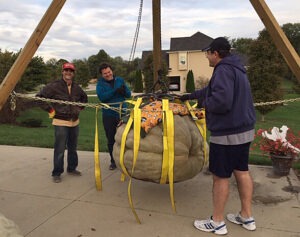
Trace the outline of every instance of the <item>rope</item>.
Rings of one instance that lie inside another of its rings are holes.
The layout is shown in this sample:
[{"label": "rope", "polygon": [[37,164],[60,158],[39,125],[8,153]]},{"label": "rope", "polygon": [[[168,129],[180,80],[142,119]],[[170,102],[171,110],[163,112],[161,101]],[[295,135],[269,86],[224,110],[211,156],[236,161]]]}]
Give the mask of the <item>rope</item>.
[{"label": "rope", "polygon": [[254,106],[262,106],[269,105],[282,104],[290,102],[293,102],[300,101],[300,98],[293,98],[295,99],[290,99],[275,101],[266,102],[262,102],[254,103]]}]

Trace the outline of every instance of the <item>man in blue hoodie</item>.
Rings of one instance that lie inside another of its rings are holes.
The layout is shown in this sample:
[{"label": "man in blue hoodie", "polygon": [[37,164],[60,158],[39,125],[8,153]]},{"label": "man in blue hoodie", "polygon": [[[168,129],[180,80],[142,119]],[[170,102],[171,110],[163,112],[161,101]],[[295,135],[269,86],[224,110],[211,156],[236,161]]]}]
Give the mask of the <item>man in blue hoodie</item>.
[{"label": "man in blue hoodie", "polygon": [[197,99],[200,106],[205,108],[206,112],[206,121],[210,136],[209,169],[213,175],[213,212],[211,217],[206,220],[195,220],[194,225],[197,229],[207,232],[212,232],[219,235],[227,234],[227,229],[224,220],[224,210],[229,194],[229,180],[233,172],[236,180],[241,202],[241,210],[235,214],[227,214],[227,219],[231,222],[241,225],[248,230],[256,230],[256,225],[251,210],[251,205],[253,189],[253,182],[249,172],[248,165],[250,145],[254,138],[255,113],[250,85],[244,67],[237,56],[230,53],[231,47],[227,39],[222,36],[213,40],[211,44],[204,50],[210,66],[214,68],[213,74],[207,87],[189,94],[181,95],[181,100]]},{"label": "man in blue hoodie", "polygon": [[107,143],[109,152],[111,159],[111,163],[109,169],[113,171],[116,167],[115,161],[113,155],[113,148],[115,141],[115,137],[117,125],[119,124],[121,115],[118,110],[120,109],[120,104],[122,104],[122,112],[126,107],[125,102],[124,104],[125,98],[131,98],[131,91],[127,86],[123,78],[114,76],[112,66],[106,63],[102,63],[99,68],[99,71],[101,75],[97,83],[96,89],[97,95],[100,101],[108,104],[113,109],[103,108],[102,111],[102,116],[103,124],[105,131],[107,139]]}]

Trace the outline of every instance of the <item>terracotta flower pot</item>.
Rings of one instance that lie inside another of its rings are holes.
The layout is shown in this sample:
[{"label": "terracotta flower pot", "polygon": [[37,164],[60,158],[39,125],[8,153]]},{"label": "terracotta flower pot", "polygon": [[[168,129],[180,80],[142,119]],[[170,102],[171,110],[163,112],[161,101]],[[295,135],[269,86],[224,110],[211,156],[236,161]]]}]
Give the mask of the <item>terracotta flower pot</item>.
[{"label": "terracotta flower pot", "polygon": [[293,157],[291,156],[284,156],[272,154],[270,154],[272,162],[274,174],[275,174],[279,176],[283,176],[288,175],[292,166]]}]

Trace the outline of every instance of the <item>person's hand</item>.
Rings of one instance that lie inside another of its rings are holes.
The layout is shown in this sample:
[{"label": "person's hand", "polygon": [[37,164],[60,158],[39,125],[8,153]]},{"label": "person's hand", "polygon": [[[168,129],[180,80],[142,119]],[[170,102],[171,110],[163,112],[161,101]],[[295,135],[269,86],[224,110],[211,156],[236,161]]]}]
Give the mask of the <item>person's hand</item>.
[{"label": "person's hand", "polygon": [[125,92],[125,87],[123,84],[122,86],[116,89],[116,92],[119,94],[124,96],[126,91]]},{"label": "person's hand", "polygon": [[55,111],[52,107],[48,112],[49,118],[52,118],[50,119],[54,118],[55,114]]},{"label": "person's hand", "polygon": [[204,100],[202,99],[198,99],[197,104],[197,108],[204,108]]},{"label": "person's hand", "polygon": [[180,97],[179,99],[183,102],[190,99],[189,96],[191,94],[185,94],[181,96]]}]

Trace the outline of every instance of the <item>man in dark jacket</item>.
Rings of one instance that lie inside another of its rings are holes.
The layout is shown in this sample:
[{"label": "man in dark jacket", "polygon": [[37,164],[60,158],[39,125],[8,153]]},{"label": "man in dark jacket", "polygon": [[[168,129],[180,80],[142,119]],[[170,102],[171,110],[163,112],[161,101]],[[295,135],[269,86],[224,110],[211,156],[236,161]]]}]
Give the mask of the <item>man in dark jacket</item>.
[{"label": "man in dark jacket", "polygon": [[250,145],[254,138],[255,112],[252,98],[250,85],[245,70],[237,56],[230,53],[231,46],[226,38],[220,37],[214,40],[208,47],[204,49],[210,66],[214,68],[213,74],[208,86],[191,94],[186,94],[181,97],[182,101],[190,99],[198,99],[200,106],[205,108],[207,126],[210,132],[209,170],[213,173],[213,212],[211,217],[206,220],[195,220],[194,225],[197,229],[221,235],[228,233],[224,219],[224,211],[229,193],[229,179],[233,173],[237,182],[241,203],[241,210],[236,214],[227,214],[227,219],[233,223],[242,225],[246,230],[256,230],[256,225],[251,210],[251,205],[253,189],[253,182],[249,172],[248,166],[249,152]]},{"label": "man in dark jacket", "polygon": [[101,75],[98,81],[96,88],[97,95],[100,101],[104,103],[108,103],[112,109],[102,108],[102,120],[106,135],[108,148],[111,160],[111,163],[109,167],[110,170],[114,170],[116,167],[115,161],[113,155],[113,148],[115,141],[116,128],[120,121],[120,117],[123,115],[118,112],[121,104],[121,112],[124,112],[124,109],[126,109],[125,99],[131,97],[131,91],[127,86],[123,78],[114,76],[112,66],[106,63],[100,64],[99,71]]},{"label": "man in dark jacket", "polygon": [[[57,183],[61,182],[61,175],[64,171],[64,154],[66,147],[68,151],[67,158],[67,172],[73,175],[80,176],[81,172],[76,169],[78,165],[77,145],[79,132],[79,113],[85,107],[58,103],[42,103],[41,107],[49,113],[49,117],[53,119],[52,123],[54,127],[55,134],[54,155],[54,167],[52,173],[53,181]],[[65,63],[62,67],[62,78],[46,85],[37,95],[39,97],[65,101],[86,103],[88,100],[87,95],[78,84],[73,81],[75,74],[75,66],[71,63]]]}]

